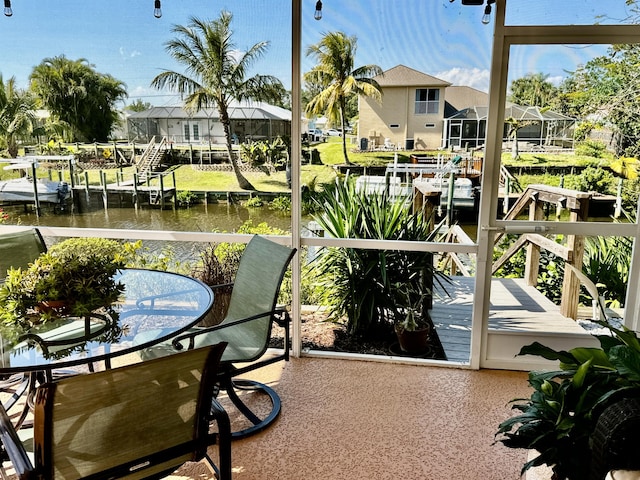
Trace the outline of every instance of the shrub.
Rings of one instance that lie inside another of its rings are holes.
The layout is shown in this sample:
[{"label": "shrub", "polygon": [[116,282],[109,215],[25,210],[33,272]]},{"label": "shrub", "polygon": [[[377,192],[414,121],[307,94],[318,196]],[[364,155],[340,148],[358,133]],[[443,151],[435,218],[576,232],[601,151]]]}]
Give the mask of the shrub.
[{"label": "shrub", "polygon": [[269,204],[269,208],[274,211],[287,212],[285,213],[291,212],[291,201],[290,197],[286,196],[278,196]]},{"label": "shrub", "polygon": [[591,156],[589,157],[602,158],[606,150],[606,146],[603,142],[594,140],[587,139],[576,146],[575,151],[576,155]]},{"label": "shrub", "polygon": [[256,196],[247,200],[244,204],[245,207],[251,207],[255,208],[262,207],[264,204],[263,200],[260,197]]},{"label": "shrub", "polygon": [[613,193],[615,184],[616,182],[614,176],[609,171],[596,167],[586,167],[577,179],[576,189],[586,192],[596,192],[606,194]]},{"label": "shrub", "polygon": [[[413,252],[393,250],[380,250],[328,247],[321,251],[315,267],[324,291],[324,301],[330,308],[330,318],[334,320],[347,316],[347,330],[350,335],[373,338],[388,331],[392,323],[396,304],[395,284],[413,284],[413,290],[419,290],[418,283],[426,281],[433,275],[432,256],[431,252]],[[421,212],[412,213],[404,202],[394,200],[386,194],[372,195],[356,191],[354,183],[347,179],[322,192],[317,199],[322,213],[314,217],[331,237],[340,238],[400,240],[429,241],[432,237],[430,219],[424,218]]]},{"label": "shrub", "polygon": [[198,201],[198,196],[194,193],[188,190],[183,190],[177,192],[176,196],[179,207],[188,207],[194,204]]}]

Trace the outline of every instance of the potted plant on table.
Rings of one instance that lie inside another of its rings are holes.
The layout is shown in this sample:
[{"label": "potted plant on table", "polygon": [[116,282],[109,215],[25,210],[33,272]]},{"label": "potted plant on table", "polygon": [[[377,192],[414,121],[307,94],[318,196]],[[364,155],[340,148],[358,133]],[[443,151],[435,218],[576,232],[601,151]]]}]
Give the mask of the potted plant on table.
[{"label": "potted plant on table", "polygon": [[522,348],[520,355],[534,355],[559,362],[559,370],[552,371],[530,372],[529,383],[533,389],[531,397],[512,400],[513,407],[519,414],[500,423],[496,439],[507,447],[535,450],[539,455],[523,465],[522,473],[532,467],[545,464],[552,468],[552,480],[581,480],[593,478],[591,470],[599,467],[592,459],[593,434],[600,414],[612,403],[626,397],[638,397],[640,393],[640,340],[634,332],[624,327],[618,328],[599,320],[598,325],[611,334],[596,335],[601,344],[601,348],[575,348],[568,351],[556,351],[537,342]]},{"label": "potted plant on table", "polygon": [[72,238],[54,245],[25,269],[9,269],[4,284],[0,286],[0,318],[7,325],[18,325],[28,329],[37,323],[64,316],[85,317],[100,308],[114,320],[118,319],[114,305],[125,287],[113,277],[126,264],[127,252],[133,252],[117,241],[99,238]]}]

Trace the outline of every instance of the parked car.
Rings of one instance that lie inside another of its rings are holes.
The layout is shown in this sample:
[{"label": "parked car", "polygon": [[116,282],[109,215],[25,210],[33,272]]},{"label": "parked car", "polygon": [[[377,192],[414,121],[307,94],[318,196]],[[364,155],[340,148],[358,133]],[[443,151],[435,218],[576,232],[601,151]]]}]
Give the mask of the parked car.
[{"label": "parked car", "polygon": [[308,135],[311,141],[323,141],[324,134],[321,129],[311,129],[308,131]]},{"label": "parked car", "polygon": [[341,136],[342,134],[339,130],[335,129],[329,129],[324,132],[324,134],[327,136]]}]

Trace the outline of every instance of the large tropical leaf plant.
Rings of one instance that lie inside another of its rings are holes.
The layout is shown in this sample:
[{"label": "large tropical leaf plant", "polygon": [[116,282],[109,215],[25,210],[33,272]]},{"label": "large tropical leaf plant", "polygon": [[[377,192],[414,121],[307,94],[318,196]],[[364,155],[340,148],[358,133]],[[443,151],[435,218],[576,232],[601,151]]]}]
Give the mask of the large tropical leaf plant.
[{"label": "large tropical leaf plant", "polygon": [[605,322],[595,322],[611,334],[596,335],[601,344],[600,348],[575,348],[568,351],[556,351],[537,342],[522,348],[519,355],[533,355],[559,362],[559,370],[547,372],[529,372],[529,383],[533,390],[531,397],[512,400],[513,408],[520,413],[502,422],[496,434],[497,440],[509,448],[535,449],[540,454],[523,465],[522,473],[532,467],[545,464],[551,467],[553,472],[552,480],[583,480],[589,477],[591,452],[590,440],[600,413],[615,399],[625,396],[637,396],[640,388],[640,342],[635,332],[623,327],[617,328]]}]

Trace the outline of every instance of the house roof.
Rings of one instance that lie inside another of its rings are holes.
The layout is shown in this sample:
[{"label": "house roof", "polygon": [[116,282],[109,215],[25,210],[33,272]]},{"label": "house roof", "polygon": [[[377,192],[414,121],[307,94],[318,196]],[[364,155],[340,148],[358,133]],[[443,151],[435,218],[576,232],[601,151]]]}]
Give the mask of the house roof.
[{"label": "house roof", "polygon": [[447,87],[452,84],[443,80],[402,65],[399,65],[383,72],[383,74],[373,77],[381,87],[402,87],[413,86],[436,87]]},{"label": "house roof", "polygon": [[[291,112],[283,108],[275,106],[262,102],[239,102],[235,101],[230,104],[229,111],[230,118],[234,120],[264,119],[273,120],[282,120],[291,121]],[[219,119],[219,114],[217,108],[204,108],[192,114],[187,113],[185,109],[181,106],[164,106],[160,107],[153,107],[144,111],[131,114],[129,118],[136,119],[150,118],[193,119]]]},{"label": "house roof", "polygon": [[450,86],[445,89],[445,117],[449,117],[453,115],[457,112],[466,108],[472,105],[488,105],[488,95],[487,93],[468,86]]}]

